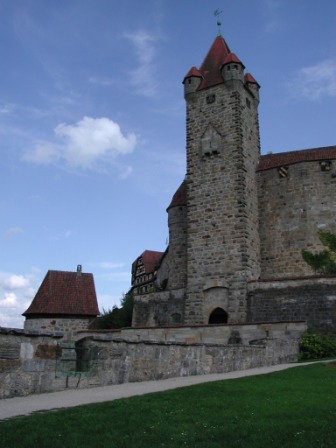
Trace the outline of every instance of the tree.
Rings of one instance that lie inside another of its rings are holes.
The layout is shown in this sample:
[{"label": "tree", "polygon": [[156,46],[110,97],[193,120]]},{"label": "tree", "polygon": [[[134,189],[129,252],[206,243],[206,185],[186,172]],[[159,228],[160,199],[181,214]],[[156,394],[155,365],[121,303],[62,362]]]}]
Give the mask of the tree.
[{"label": "tree", "polygon": [[313,268],[315,272],[322,274],[336,274],[336,235],[329,232],[320,230],[318,233],[319,238],[323,245],[328,248],[322,251],[317,253],[313,253],[306,250],[302,250],[302,254],[303,258],[307,264]]},{"label": "tree", "polygon": [[132,323],[133,303],[134,305],[133,291],[130,290],[128,293],[124,294],[121,300],[121,306],[118,308],[115,304],[112,309],[105,310],[104,308],[102,313],[94,322],[91,328],[102,329],[117,329],[125,327],[130,327]]}]

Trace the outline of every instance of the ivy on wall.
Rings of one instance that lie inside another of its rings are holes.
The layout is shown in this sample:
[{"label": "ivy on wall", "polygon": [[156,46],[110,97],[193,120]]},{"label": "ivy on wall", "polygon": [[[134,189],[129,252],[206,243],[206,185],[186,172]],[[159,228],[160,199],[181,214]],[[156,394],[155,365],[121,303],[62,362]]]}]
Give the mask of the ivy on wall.
[{"label": "ivy on wall", "polygon": [[302,250],[302,254],[303,258],[307,264],[313,268],[316,273],[325,274],[336,274],[336,235],[329,232],[320,230],[318,233],[319,238],[322,243],[326,248],[323,251],[315,253],[306,250]]}]

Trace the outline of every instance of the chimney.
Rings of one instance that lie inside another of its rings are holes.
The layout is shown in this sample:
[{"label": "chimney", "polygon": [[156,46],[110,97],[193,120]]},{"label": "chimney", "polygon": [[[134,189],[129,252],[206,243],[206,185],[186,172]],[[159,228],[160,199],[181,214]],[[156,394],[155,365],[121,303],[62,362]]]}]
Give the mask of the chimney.
[{"label": "chimney", "polygon": [[77,267],[77,277],[80,277],[82,272],[82,265],[78,264]]}]

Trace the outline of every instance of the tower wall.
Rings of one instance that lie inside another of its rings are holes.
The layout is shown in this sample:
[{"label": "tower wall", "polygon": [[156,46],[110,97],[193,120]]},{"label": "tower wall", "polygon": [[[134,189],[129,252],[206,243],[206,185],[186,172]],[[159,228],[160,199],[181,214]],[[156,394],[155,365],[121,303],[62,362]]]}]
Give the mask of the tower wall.
[{"label": "tower wall", "polygon": [[241,80],[232,80],[186,96],[187,106],[187,219],[188,243],[187,247],[188,265],[187,295],[185,309],[185,323],[208,323],[209,312],[216,307],[222,307],[228,314],[229,321],[244,321],[246,314],[246,296],[247,280],[259,278],[259,243],[256,177],[255,173],[259,158],[259,132],[257,106],[258,102]]},{"label": "tower wall", "polygon": [[187,271],[187,219],[186,217],[187,213],[186,206],[177,206],[169,209],[168,214],[169,237],[168,266],[168,277],[167,288],[171,290],[178,289],[186,287]]}]

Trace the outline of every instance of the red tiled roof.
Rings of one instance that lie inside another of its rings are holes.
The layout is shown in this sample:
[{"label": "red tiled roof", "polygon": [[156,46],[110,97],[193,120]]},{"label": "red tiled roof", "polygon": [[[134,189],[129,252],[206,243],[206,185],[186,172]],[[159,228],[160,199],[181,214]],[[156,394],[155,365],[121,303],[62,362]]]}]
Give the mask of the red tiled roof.
[{"label": "red tiled roof", "polygon": [[145,270],[144,274],[145,273],[149,273],[154,272],[154,271],[159,263],[164,254],[164,252],[146,250],[133,262],[132,267],[132,273],[134,274],[139,258],[142,258]]},{"label": "red tiled roof", "polygon": [[245,82],[247,83],[256,84],[260,87],[260,86],[253,76],[249,73],[246,73],[244,77]]},{"label": "red tiled roof", "polygon": [[241,62],[237,56],[233,53],[229,53],[224,60],[223,65],[225,65],[231,63],[238,63],[242,65],[244,67],[243,63]]},{"label": "red tiled roof", "polygon": [[189,71],[185,77],[184,80],[190,77],[198,77],[202,78],[202,75],[198,69],[194,66],[189,70]]},{"label": "red tiled roof", "polygon": [[27,310],[23,314],[24,316],[39,315],[50,315],[97,316],[99,312],[93,275],[91,273],[73,272],[57,271],[49,270],[44,279],[31,304]]},{"label": "red tiled roof", "polygon": [[167,209],[167,212],[170,208],[178,206],[183,206],[187,204],[187,190],[186,181],[183,181],[179,188],[178,189],[175,193],[170,204]]},{"label": "red tiled roof", "polygon": [[287,166],[293,164],[310,161],[316,161],[329,160],[336,159],[336,146],[325,147],[317,148],[295,151],[263,155],[260,160],[257,171],[261,171],[283,166]]},{"label": "red tiled roof", "polygon": [[154,271],[161,259],[164,253],[164,252],[155,251],[145,250],[142,255],[143,262],[145,267],[145,271],[146,273]]},{"label": "red tiled roof", "polygon": [[229,54],[230,50],[223,37],[221,36],[217,36],[206,56],[199,70],[203,78],[198,90],[200,90],[219,84],[223,83],[223,79],[221,75],[221,69],[226,58]]}]

